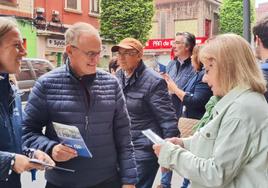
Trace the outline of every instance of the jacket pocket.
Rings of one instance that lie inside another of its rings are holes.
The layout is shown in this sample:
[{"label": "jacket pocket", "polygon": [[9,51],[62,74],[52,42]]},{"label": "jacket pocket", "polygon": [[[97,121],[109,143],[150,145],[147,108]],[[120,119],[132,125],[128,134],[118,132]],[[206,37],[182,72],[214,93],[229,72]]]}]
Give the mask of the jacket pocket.
[{"label": "jacket pocket", "polygon": [[127,107],[128,111],[131,113],[138,113],[138,114],[143,112],[145,107],[144,100],[144,94],[142,93],[128,93],[127,95],[126,93]]},{"label": "jacket pocket", "polygon": [[218,133],[218,129],[216,125],[215,127],[211,122],[206,125],[206,126],[202,128],[197,132],[198,136],[197,135],[193,141],[192,140],[193,145],[191,145],[191,150],[193,153],[194,154],[198,156],[198,157],[207,158],[211,157],[212,154],[214,149],[215,141],[217,137]]}]

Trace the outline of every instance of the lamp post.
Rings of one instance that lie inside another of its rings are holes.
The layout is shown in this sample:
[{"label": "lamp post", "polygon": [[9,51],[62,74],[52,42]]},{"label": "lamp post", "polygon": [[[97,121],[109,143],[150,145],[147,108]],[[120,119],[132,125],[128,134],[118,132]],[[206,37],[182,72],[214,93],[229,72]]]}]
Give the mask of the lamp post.
[{"label": "lamp post", "polygon": [[243,35],[246,40],[250,43],[251,41],[251,34],[250,19],[250,0],[243,0]]}]

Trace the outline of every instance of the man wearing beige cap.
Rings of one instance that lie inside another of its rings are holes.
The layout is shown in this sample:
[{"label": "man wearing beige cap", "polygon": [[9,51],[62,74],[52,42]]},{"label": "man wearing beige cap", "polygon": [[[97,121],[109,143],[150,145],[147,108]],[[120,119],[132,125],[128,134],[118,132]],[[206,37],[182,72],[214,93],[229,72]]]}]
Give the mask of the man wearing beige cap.
[{"label": "man wearing beige cap", "polygon": [[112,47],[112,52],[115,52],[118,58],[118,62],[121,68],[116,75],[119,79],[121,85],[127,102],[127,107],[131,120],[131,133],[134,146],[138,175],[138,184],[136,184],[136,188],[151,188],[159,166],[158,167],[157,159],[152,149],[152,143],[142,134],[142,130],[150,129],[163,138],[173,137],[178,135],[177,122],[176,114],[170,97],[168,93],[167,85],[164,79],[156,72],[151,69],[146,67],[142,60],[143,54],[143,46],[138,40],[131,38],[126,38],[117,45]]}]

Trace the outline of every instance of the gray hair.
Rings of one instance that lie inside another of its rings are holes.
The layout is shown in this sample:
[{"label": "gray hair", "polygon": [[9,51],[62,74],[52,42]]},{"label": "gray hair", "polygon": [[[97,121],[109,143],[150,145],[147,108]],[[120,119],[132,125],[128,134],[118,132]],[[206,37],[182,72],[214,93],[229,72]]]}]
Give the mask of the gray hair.
[{"label": "gray hair", "polygon": [[10,31],[15,28],[18,28],[18,26],[15,19],[10,17],[0,17],[0,44],[4,36],[5,35]]},{"label": "gray hair", "polygon": [[69,28],[68,29],[65,34],[65,42],[66,44],[77,45],[79,38],[82,33],[88,33],[97,37],[101,40],[100,37],[98,30],[96,29],[91,25],[87,23],[81,22],[77,22],[79,23],[76,23]]}]

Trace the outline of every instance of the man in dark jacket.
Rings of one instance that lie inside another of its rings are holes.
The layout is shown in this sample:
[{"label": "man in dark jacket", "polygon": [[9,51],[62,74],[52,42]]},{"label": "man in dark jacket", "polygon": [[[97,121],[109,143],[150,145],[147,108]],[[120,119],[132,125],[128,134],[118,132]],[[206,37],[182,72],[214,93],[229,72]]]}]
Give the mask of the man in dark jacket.
[{"label": "man in dark jacket", "polygon": [[126,38],[117,45],[112,47],[112,51],[117,53],[118,61],[121,68],[116,74],[119,80],[126,98],[128,111],[131,119],[131,133],[134,146],[138,173],[138,182],[136,185],[137,188],[151,188],[159,166],[158,167],[157,159],[152,149],[152,143],[142,134],[142,130],[150,129],[163,138],[167,138],[175,136],[178,136],[177,120],[174,108],[170,97],[168,93],[167,86],[164,79],[156,72],[146,67],[142,60],[143,52],[143,46],[138,40],[131,38]]},{"label": "man in dark jacket", "polygon": [[[257,58],[262,60],[263,62],[261,66],[261,68],[264,74],[264,76],[267,82],[268,82],[268,15],[266,15],[256,23],[256,24],[253,28],[253,32],[256,49],[256,54]],[[268,92],[267,92],[263,95],[265,95],[266,101],[268,101]],[[268,83],[267,85],[267,90],[268,88]]]},{"label": "man in dark jacket", "polygon": [[[125,100],[117,79],[108,73],[95,69],[99,60],[101,49],[101,40],[98,31],[91,25],[84,23],[76,23],[67,30],[65,35],[66,45],[66,51],[68,55],[66,64],[42,76],[35,85],[32,91],[27,105],[25,110],[26,116],[24,122],[23,139],[25,145],[41,149],[49,154],[56,161],[57,165],[75,170],[75,173],[52,170],[46,172],[47,183],[46,188],[134,188],[136,181],[136,167],[129,129],[130,122],[125,103]],[[77,156],[77,151],[60,143],[52,126],[52,122],[56,122],[72,126],[76,126],[79,130],[86,144],[94,157],[88,158]],[[46,127],[46,131],[45,136],[42,132],[43,127]]]},{"label": "man in dark jacket", "polygon": [[[179,33],[176,33],[174,44],[173,43],[174,54],[176,58],[170,62],[169,63],[167,67],[167,73],[170,77],[176,84],[178,88],[184,88],[187,83],[195,73],[191,64],[191,59],[192,51],[196,43],[195,38],[196,37],[192,34],[187,32],[182,32],[184,33],[177,32]],[[182,109],[182,105],[180,100],[176,95],[172,93],[172,100],[176,110],[177,118],[181,117]]]},{"label": "man in dark jacket", "polygon": [[[20,96],[15,85],[11,85],[9,81],[9,73],[13,74],[19,71],[21,58],[26,55],[26,52],[22,42],[22,38],[17,25],[13,20],[6,18],[0,18],[0,188],[21,188],[20,177],[20,173],[29,170],[37,168],[42,169],[42,166],[31,163],[29,158],[22,154],[21,139],[21,127],[22,113]],[[43,152],[30,150],[24,148],[24,151],[30,151],[26,154],[34,154],[34,157],[49,162],[54,166],[54,162]]]}]

